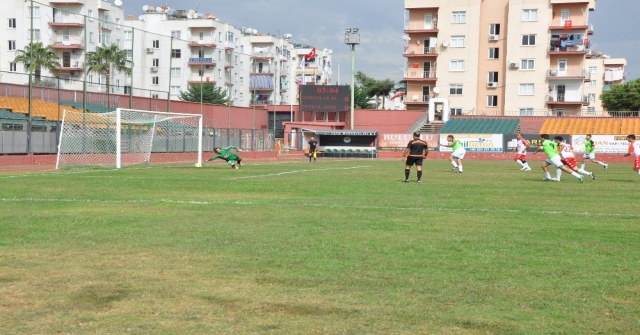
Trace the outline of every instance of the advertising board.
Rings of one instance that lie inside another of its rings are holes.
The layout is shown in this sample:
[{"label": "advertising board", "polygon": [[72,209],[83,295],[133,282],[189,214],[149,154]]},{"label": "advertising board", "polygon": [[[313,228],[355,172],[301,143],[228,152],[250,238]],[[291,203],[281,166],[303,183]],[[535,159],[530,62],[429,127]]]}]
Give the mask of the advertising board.
[{"label": "advertising board", "polygon": [[[452,134],[454,138],[461,142],[467,152],[475,152],[496,153],[503,152],[503,134]],[[440,134],[440,144],[447,144],[447,138],[448,134]],[[452,152],[452,149],[447,147],[440,147],[440,151],[445,152]]]}]

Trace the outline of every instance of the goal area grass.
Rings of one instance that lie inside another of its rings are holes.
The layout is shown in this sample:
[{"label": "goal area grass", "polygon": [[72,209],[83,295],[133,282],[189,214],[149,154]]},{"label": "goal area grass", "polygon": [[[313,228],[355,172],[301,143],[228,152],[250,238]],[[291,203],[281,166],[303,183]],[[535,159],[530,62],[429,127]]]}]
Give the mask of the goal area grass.
[{"label": "goal area grass", "polygon": [[596,172],[597,180],[585,179],[584,183],[565,173],[561,182],[543,182],[539,164],[532,162],[533,171],[525,172],[513,161],[465,161],[465,173],[455,174],[446,160],[425,160],[423,182],[418,185],[414,168],[409,183],[402,183],[405,165],[399,160],[356,159],[247,163],[237,171],[222,162],[204,164],[203,169],[187,165],[152,165],[119,169],[74,169],[49,172],[0,172],[0,334],[510,334],[631,334],[640,328],[640,178],[628,164],[611,164],[607,170],[591,162],[585,169]]}]

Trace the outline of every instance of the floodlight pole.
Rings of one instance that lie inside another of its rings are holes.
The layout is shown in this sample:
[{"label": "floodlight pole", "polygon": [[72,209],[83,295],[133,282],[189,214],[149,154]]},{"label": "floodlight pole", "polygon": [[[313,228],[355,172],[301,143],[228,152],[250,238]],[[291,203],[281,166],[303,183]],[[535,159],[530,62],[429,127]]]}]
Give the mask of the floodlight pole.
[{"label": "floodlight pole", "polygon": [[28,99],[28,108],[27,131],[27,154],[29,155],[33,154],[32,149],[32,135],[31,131],[33,102],[32,103],[33,95],[33,71],[34,67],[33,62],[33,37],[34,33],[33,28],[33,19],[34,13],[33,0],[30,0],[30,35],[29,39],[30,43],[29,64],[29,78],[28,82],[29,86]]},{"label": "floodlight pole", "polygon": [[345,32],[345,44],[350,46],[351,50],[351,83],[350,106],[350,129],[353,131],[354,127],[355,112],[354,114],[355,105],[355,46],[360,44],[360,39],[359,28],[348,28]]}]

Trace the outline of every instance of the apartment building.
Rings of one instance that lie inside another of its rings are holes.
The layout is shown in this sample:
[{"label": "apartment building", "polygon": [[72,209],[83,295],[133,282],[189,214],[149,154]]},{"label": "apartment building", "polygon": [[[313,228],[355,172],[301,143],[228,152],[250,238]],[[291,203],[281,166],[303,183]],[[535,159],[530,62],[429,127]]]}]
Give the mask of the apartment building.
[{"label": "apartment building", "polygon": [[592,56],[586,60],[586,64],[589,80],[585,88],[585,93],[590,103],[586,110],[589,114],[598,116],[607,114],[602,105],[599,95],[611,89],[611,85],[618,84],[624,84],[625,78],[627,60],[624,58],[612,58],[599,52],[594,52]]},{"label": "apartment building", "polygon": [[590,12],[595,10],[596,0],[499,0],[470,2],[466,0],[405,0],[405,30],[407,43],[404,52],[407,62],[406,80],[408,84],[407,109],[426,109],[433,97],[449,99],[452,114],[505,115],[576,115],[599,108],[599,103],[588,95],[591,78],[588,64],[593,55],[590,38],[594,31],[589,21]]},{"label": "apartment building", "polygon": [[[122,47],[123,39],[123,10],[112,2],[101,0],[94,1],[74,0],[49,1],[33,2],[33,10],[29,1],[3,1],[3,9],[0,13],[0,22],[4,25],[0,29],[3,41],[0,45],[0,77],[3,82],[27,84],[29,78],[25,74],[24,65],[13,63],[17,50],[23,50],[30,42],[31,23],[33,26],[33,41],[48,45],[60,59],[61,67],[54,74],[42,68],[42,81],[53,81],[49,84],[57,84],[59,77],[60,89],[82,90],[84,77],[86,52],[94,51],[98,45],[115,43]],[[101,75],[87,73],[88,91],[97,92],[104,92],[106,79]],[[111,79],[112,88],[110,93],[124,93],[125,74],[115,72]]]}]

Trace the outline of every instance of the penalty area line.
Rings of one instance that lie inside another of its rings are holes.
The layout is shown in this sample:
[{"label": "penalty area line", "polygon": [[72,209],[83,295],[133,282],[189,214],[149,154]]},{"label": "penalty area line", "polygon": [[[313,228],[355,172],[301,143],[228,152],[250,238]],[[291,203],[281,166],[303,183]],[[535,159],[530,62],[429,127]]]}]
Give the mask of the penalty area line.
[{"label": "penalty area line", "polygon": [[290,174],[309,172],[325,171],[334,170],[347,170],[367,168],[371,166],[353,166],[355,167],[335,168],[312,169],[307,169],[281,172],[269,174],[257,175],[246,176],[229,178],[225,180],[234,180],[243,179],[256,178],[267,177],[280,176]]},{"label": "penalty area line", "polygon": [[581,212],[555,211],[525,210],[514,209],[482,208],[455,208],[433,207],[409,207],[353,205],[305,203],[292,203],[249,201],[235,201],[223,200],[219,201],[195,200],[180,200],[164,199],[146,200],[142,199],[120,200],[82,199],[70,198],[29,198],[0,198],[0,202],[66,202],[106,204],[165,204],[188,205],[228,205],[251,206],[287,207],[300,208],[311,207],[352,209],[375,210],[424,211],[441,212],[474,212],[497,213],[529,214],[550,215],[560,215],[565,216],[569,215],[599,217],[619,217],[640,218],[640,214],[624,213],[603,213]]}]

